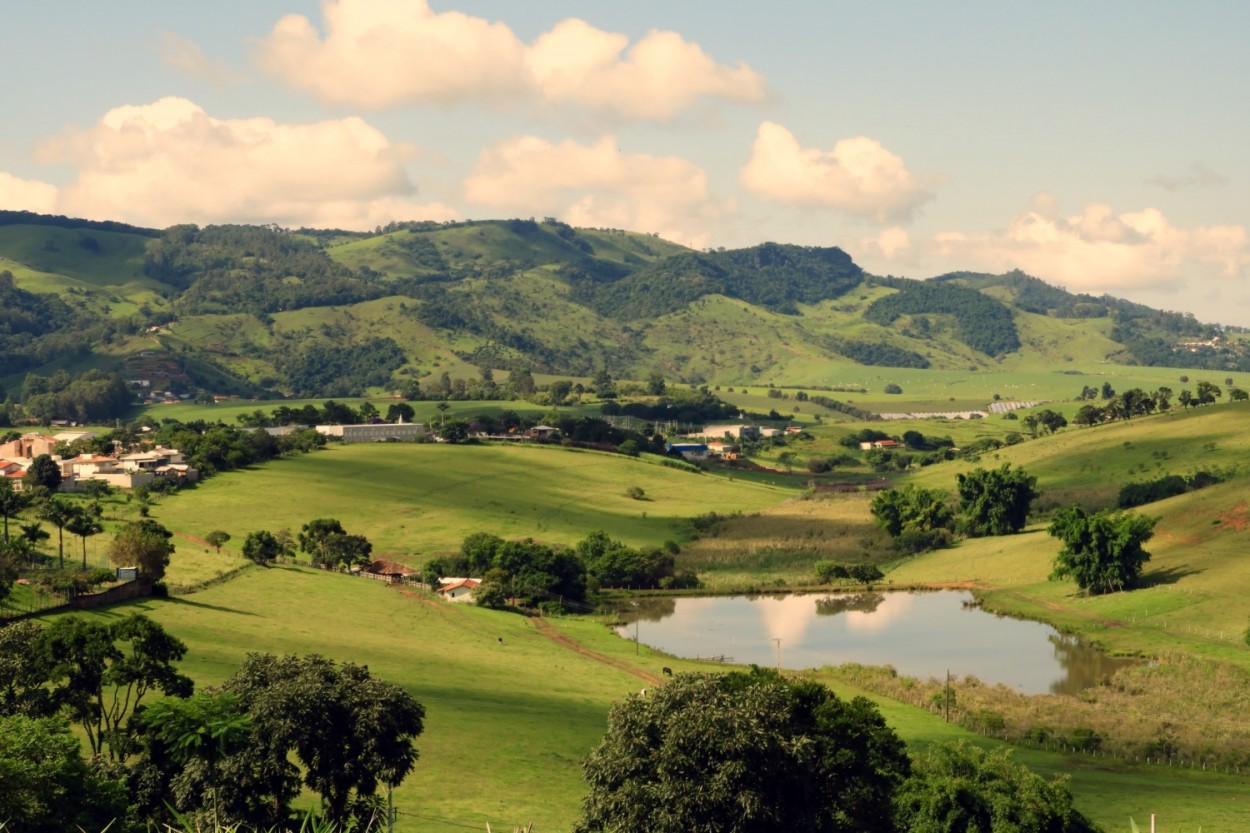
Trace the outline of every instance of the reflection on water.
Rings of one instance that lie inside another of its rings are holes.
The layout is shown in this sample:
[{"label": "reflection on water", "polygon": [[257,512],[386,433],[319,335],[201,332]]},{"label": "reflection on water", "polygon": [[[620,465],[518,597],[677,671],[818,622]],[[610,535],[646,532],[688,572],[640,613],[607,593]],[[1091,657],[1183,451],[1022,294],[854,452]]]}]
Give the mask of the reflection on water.
[{"label": "reflection on water", "polygon": [[878,593],[864,592],[862,593],[850,593],[818,598],[816,600],[816,614],[820,616],[832,616],[850,611],[865,613],[874,613],[885,599],[884,594]]},{"label": "reflection on water", "polygon": [[915,677],[974,676],[988,683],[1003,683],[1025,693],[1073,694],[1104,679],[1134,660],[1114,659],[1057,632],[1048,625],[993,615],[978,608],[965,590],[918,593],[907,592],[631,600],[617,611],[623,624],[617,632],[670,653],[688,658],[721,656],[743,664],[775,665],[779,654],[782,667],[800,669],[852,662],[893,666],[902,674]]}]

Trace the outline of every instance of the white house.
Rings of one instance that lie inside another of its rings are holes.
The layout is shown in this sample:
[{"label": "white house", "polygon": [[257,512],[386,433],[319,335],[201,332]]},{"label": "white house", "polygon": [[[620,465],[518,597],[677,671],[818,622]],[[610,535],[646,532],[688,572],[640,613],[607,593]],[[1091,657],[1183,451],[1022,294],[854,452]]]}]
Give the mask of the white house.
[{"label": "white house", "polygon": [[440,597],[451,602],[466,602],[471,601],[472,593],[481,584],[480,579],[468,578],[450,580],[437,591]]}]

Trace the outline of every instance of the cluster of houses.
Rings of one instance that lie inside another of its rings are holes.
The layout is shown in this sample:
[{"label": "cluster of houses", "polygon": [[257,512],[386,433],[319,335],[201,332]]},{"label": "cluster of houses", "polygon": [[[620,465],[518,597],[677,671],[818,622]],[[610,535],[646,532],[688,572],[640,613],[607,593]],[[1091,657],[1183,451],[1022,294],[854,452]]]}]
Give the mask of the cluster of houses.
[{"label": "cluster of houses", "polygon": [[687,440],[703,439],[703,442],[676,442],[666,444],[666,450],[680,455],[685,459],[694,461],[712,458],[729,461],[738,459],[739,455],[736,449],[741,441],[752,441],[796,434],[803,430],[797,426],[777,428],[746,424],[710,424],[698,431],[684,435]]},{"label": "cluster of houses", "polygon": [[73,430],[51,435],[30,432],[0,446],[0,475],[11,481],[19,491],[22,487],[23,477],[36,457],[47,455],[60,467],[62,478],[61,491],[76,491],[84,481],[101,481],[115,487],[134,488],[150,484],[160,477],[182,483],[198,480],[198,471],[186,463],[180,451],[160,446],[123,454],[107,455],[89,453],[66,457],[55,453],[56,447],[99,436],[95,431]]}]

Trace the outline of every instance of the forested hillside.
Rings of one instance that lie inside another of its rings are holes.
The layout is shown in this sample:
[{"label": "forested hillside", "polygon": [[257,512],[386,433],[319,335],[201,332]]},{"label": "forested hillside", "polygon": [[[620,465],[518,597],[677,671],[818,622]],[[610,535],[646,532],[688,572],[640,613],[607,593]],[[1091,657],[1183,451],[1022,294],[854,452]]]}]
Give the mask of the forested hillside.
[{"label": "forested hillside", "polygon": [[829,368],[875,367],[1000,370],[1111,362],[1226,370],[1250,370],[1243,332],[1112,298],[1072,294],[1016,271],[1000,276],[958,272],[926,281],[868,275],[841,249],[768,243],[740,250],[694,251],[645,234],[609,229],[577,229],[555,219],[396,223],[370,233],[252,226],[176,226],[161,230],[16,212],[0,212],[0,379],[10,400],[43,395],[43,409],[59,414],[70,382],[81,377],[112,406],[119,380],[178,395],[345,396],[372,391],[492,391],[496,372],[645,379],[657,372],[671,380],[699,384],[783,384],[823,377]]}]

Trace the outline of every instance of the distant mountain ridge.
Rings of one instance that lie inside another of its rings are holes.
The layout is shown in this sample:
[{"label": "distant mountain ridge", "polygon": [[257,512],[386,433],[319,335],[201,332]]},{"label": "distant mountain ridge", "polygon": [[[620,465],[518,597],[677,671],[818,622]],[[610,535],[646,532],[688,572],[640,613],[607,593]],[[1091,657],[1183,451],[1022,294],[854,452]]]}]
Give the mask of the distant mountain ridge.
[{"label": "distant mountain ridge", "polygon": [[1243,332],[1108,297],[1073,294],[1024,274],[951,273],[923,281],[867,274],[842,249],[769,243],[737,250],[695,251],[644,233],[572,227],[555,219],[395,223],[371,233],[236,225],[155,229],[19,212],[0,212],[0,378],[11,395],[20,396],[26,375],[103,370],[127,375],[141,354],[156,354],[181,369],[168,386],[222,392],[342,396],[419,381],[478,377],[496,370],[645,378],[654,371],[688,383],[806,383],[831,371],[861,366],[1007,369],[1101,362],[1250,370]]}]

